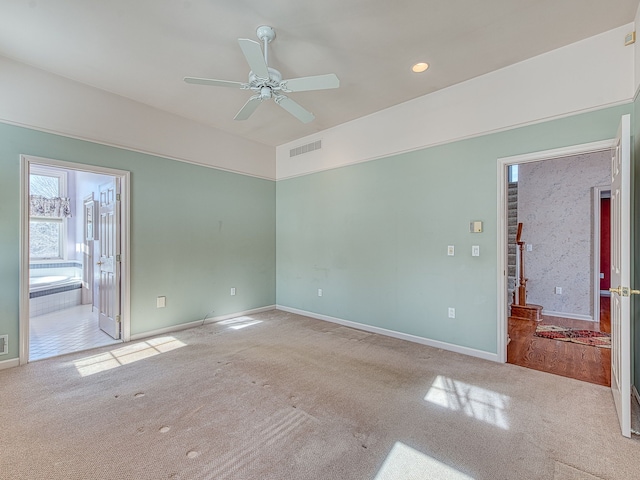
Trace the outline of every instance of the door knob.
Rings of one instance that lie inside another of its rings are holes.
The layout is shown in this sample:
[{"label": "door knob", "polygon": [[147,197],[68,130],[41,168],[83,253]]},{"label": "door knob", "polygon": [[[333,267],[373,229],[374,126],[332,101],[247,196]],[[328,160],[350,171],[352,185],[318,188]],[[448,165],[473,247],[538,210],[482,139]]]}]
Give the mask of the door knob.
[{"label": "door knob", "polygon": [[97,265],[102,265],[104,262],[99,261],[98,263],[97,261]]},{"label": "door knob", "polygon": [[640,294],[640,290],[634,290],[627,287],[624,287],[620,286],[616,288],[609,288],[609,292],[616,293],[621,296],[628,297],[631,295],[636,294]]}]

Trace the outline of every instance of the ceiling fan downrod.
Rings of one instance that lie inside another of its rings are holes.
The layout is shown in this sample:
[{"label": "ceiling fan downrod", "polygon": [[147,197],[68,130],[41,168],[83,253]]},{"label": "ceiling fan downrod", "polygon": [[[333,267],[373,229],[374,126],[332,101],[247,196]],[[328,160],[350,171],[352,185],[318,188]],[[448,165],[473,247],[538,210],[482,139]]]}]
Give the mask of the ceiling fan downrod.
[{"label": "ceiling fan downrod", "polygon": [[256,33],[258,38],[263,42],[264,46],[263,50],[265,62],[268,66],[268,45],[275,37],[275,30],[269,26],[264,25],[259,27],[258,26]]}]

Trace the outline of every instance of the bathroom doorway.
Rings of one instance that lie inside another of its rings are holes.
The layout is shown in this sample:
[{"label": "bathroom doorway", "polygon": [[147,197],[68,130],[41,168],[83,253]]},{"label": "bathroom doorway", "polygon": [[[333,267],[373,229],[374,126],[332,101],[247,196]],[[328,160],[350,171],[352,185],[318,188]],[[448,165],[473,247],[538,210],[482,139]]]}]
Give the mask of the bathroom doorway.
[{"label": "bathroom doorway", "polygon": [[128,340],[129,334],[128,311],[128,262],[124,261],[128,250],[128,173],[98,167],[24,156],[22,160],[23,200],[22,204],[20,352],[21,363],[93,348]]}]

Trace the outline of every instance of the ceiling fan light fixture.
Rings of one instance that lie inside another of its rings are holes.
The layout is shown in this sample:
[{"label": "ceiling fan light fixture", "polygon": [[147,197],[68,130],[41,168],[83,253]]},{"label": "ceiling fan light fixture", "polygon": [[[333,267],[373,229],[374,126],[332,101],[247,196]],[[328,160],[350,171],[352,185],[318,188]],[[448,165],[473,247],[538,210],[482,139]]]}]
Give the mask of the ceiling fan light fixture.
[{"label": "ceiling fan light fixture", "polygon": [[416,73],[421,73],[425,71],[429,68],[429,64],[428,63],[420,62],[421,63],[417,63],[412,66],[412,71]]},{"label": "ceiling fan light fixture", "polygon": [[268,45],[275,37],[275,30],[271,27],[263,25],[257,28],[257,35],[264,45],[249,39],[238,38],[239,45],[250,68],[248,83],[195,77],[184,77],[185,83],[236,88],[251,90],[253,94],[233,119],[238,120],[247,120],[264,100],[272,99],[281,107],[302,122],[306,124],[315,118],[313,114],[283,93],[331,89],[338,88],[340,83],[338,77],[334,74],[317,75],[283,80],[281,73],[277,70],[268,66]]}]

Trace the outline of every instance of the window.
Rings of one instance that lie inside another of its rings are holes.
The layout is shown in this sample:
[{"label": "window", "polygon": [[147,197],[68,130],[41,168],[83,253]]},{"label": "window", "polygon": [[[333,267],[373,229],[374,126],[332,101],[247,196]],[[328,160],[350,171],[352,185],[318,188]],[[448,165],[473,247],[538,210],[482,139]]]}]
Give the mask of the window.
[{"label": "window", "polygon": [[[64,259],[64,246],[66,226],[66,218],[62,218],[39,216],[30,216],[30,259]],[[66,179],[66,172],[43,167],[32,166],[30,172],[29,192],[31,196],[36,195],[48,198],[63,197],[67,196]]]}]

